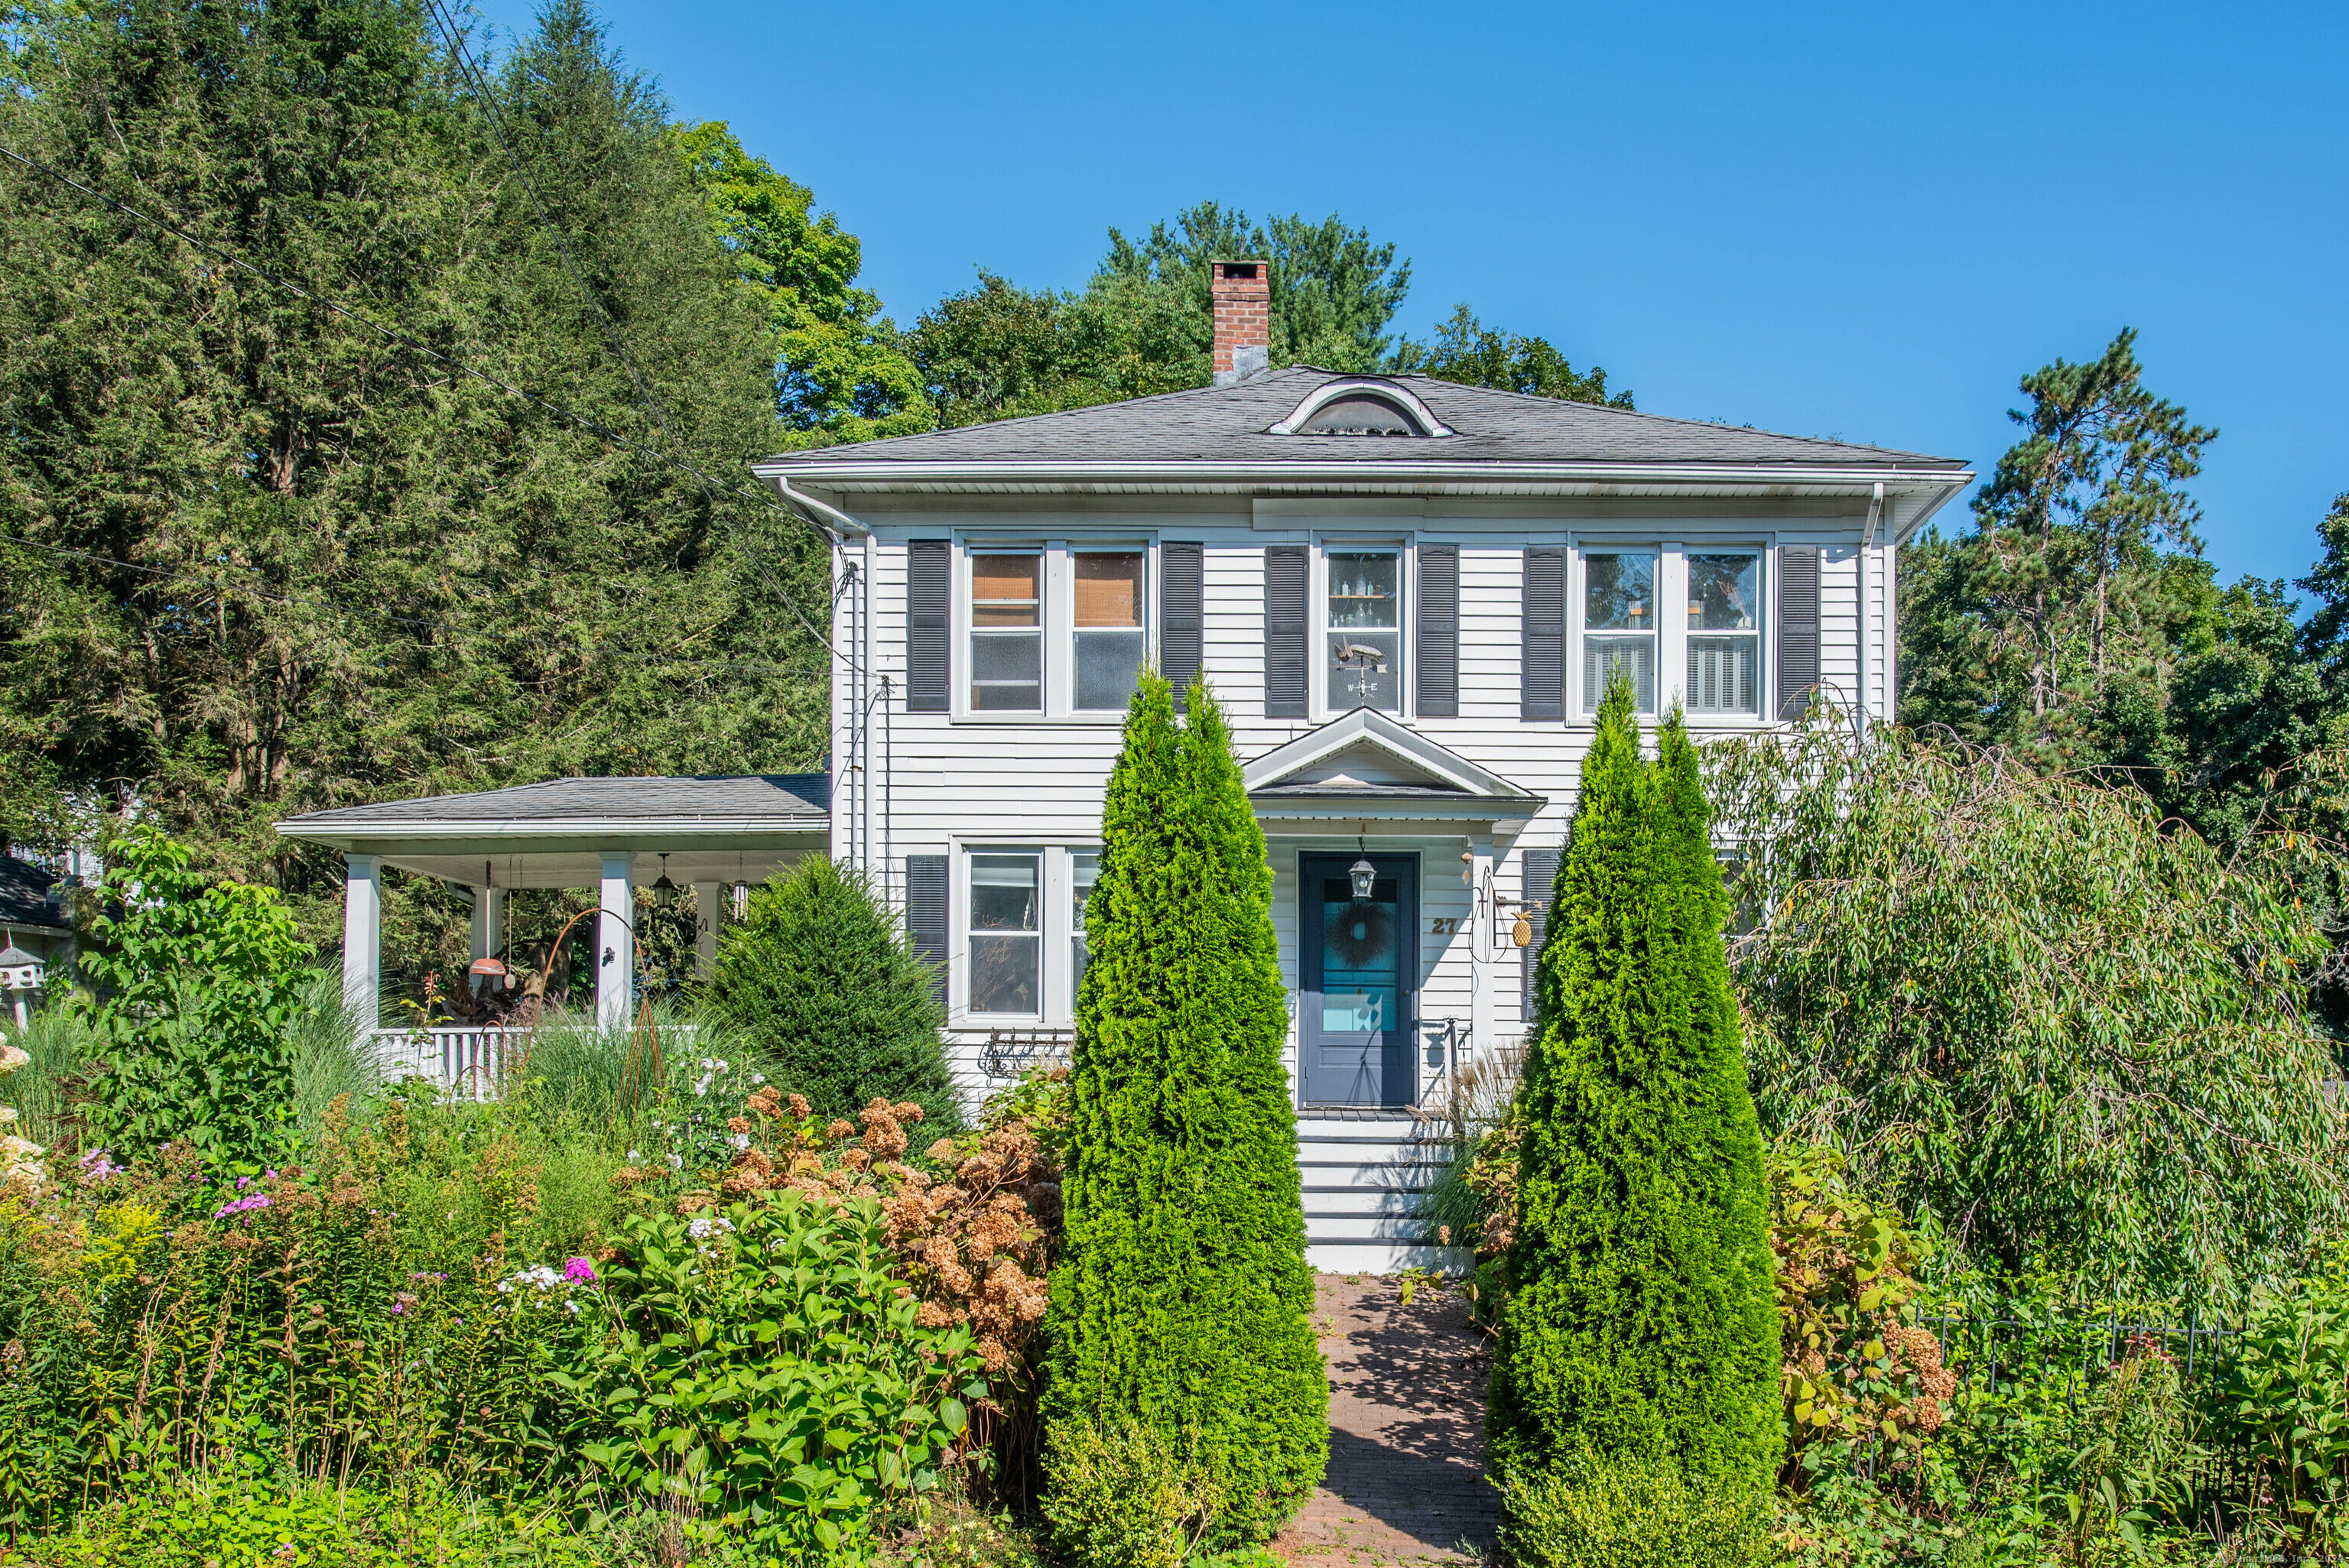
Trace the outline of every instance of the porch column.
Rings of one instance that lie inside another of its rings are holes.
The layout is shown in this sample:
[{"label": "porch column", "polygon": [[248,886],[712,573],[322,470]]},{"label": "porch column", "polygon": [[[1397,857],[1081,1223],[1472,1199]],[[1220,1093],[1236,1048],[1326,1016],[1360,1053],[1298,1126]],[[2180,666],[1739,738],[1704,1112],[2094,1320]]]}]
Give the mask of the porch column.
[{"label": "porch column", "polygon": [[380,924],[381,904],[379,860],[375,855],[347,853],[346,913],[343,954],[343,996],[346,1008],[356,1016],[362,1027],[371,1030],[378,1026],[380,987]]},{"label": "porch column", "polygon": [[713,882],[693,882],[697,926],[697,971],[699,980],[706,985],[714,977],[720,919],[719,883]]},{"label": "porch column", "polygon": [[1477,915],[1472,922],[1471,949],[1475,962],[1471,1003],[1471,1053],[1488,1056],[1494,1049],[1497,995],[1503,983],[1505,954],[1511,951],[1490,895],[1497,892],[1491,881],[1494,869],[1493,836],[1488,825],[1481,825],[1467,836],[1466,848],[1470,857],[1469,867]]},{"label": "porch column", "polygon": [[[497,954],[503,947],[505,889],[493,886],[475,888],[471,934],[471,958],[476,961]],[[472,976],[472,988],[475,994],[503,988],[504,980],[491,976]]]},{"label": "porch column", "polygon": [[634,969],[633,916],[634,913],[630,854],[608,851],[601,856],[600,913],[597,936],[596,1016],[599,1026],[608,1029],[626,1027],[630,1017]]}]

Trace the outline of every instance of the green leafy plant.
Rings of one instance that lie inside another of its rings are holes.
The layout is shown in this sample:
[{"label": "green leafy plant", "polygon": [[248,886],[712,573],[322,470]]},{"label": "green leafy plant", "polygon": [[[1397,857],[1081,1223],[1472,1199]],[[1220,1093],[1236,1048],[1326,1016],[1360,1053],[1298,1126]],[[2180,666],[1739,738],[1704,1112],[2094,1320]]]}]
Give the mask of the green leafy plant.
[{"label": "green leafy plant", "polygon": [[1659,762],[1642,763],[1629,680],[1617,678],[1602,705],[1538,960],[1537,1024],[1522,1079],[1516,1228],[1504,1261],[1507,1285],[1494,1366],[1488,1429],[1498,1471],[1546,1471],[1583,1453],[1673,1462],[1692,1475],[1759,1486],[1775,1469],[1781,1440],[1775,1385],[1781,1338],[1774,1305],[1761,1147],[1721,944],[1728,901],[1713,858],[1693,747],[1676,719],[1662,728]]},{"label": "green leafy plant", "polygon": [[1504,1481],[1501,1545],[1515,1568],[1759,1568],[1775,1560],[1766,1491],[1690,1472],[1675,1461],[1647,1457],[1584,1454],[1555,1467],[1525,1467]]},{"label": "green leafy plant", "polygon": [[2257,1298],[2241,1335],[2232,1339],[2214,1401],[2217,1428],[2223,1439],[2249,1453],[2273,1501],[2275,1532],[2294,1553],[2349,1551],[2349,1258],[2335,1251],[2309,1278]]},{"label": "green leafy plant", "polygon": [[93,946],[80,956],[83,968],[101,986],[92,1016],[109,1066],[95,1085],[101,1130],[119,1148],[140,1150],[182,1141],[235,1173],[253,1174],[288,1153],[295,1109],[295,1054],[288,1030],[302,1002],[309,948],[298,939],[291,914],[269,889],[202,878],[191,870],[190,851],[151,823],[140,823],[109,846],[101,912],[92,923]]},{"label": "green leafy plant", "polygon": [[1282,1061],[1288,1016],[1269,910],[1270,870],[1220,711],[1201,682],[1186,693],[1187,724],[1178,726],[1168,683],[1146,675],[1127,715],[1123,748],[1109,781],[1099,879],[1086,906],[1090,961],[1081,986],[1069,1096],[1062,1259],[1051,1275],[1045,1416],[1047,1454],[1107,1418],[1129,1418],[1185,1452],[1209,1477],[1221,1502],[1208,1542],[1218,1546],[1268,1539],[1319,1481],[1327,1462],[1327,1387],[1309,1314],[1312,1305],[1288,1073]]},{"label": "green leafy plant", "polygon": [[899,923],[862,874],[823,857],[813,857],[751,894],[745,918],[725,928],[707,1003],[715,1016],[746,1034],[781,1088],[803,1095],[819,1116],[853,1116],[874,1099],[921,1105],[928,1126],[946,1131],[960,1125],[960,1106],[938,1034],[945,1014],[936,999],[934,968],[914,954]]},{"label": "green leafy plant", "polygon": [[632,1219],[600,1281],[604,1332],[554,1379],[585,1408],[578,1452],[635,1492],[674,1513],[681,1535],[704,1542],[737,1537],[780,1557],[849,1558],[871,1549],[883,1509],[934,1489],[961,1459],[969,1427],[968,1403],[986,1395],[982,1363],[967,1326],[922,1327],[920,1305],[889,1272],[888,1225],[877,1202],[864,1198],[833,1204],[789,1192],[680,1217],[662,1212]]},{"label": "green leafy plant", "polygon": [[[1823,1442],[1882,1441],[1917,1446],[1940,1426],[1957,1379],[1945,1367],[1937,1336],[1916,1324],[1923,1248],[1897,1211],[1871,1202],[1844,1181],[1845,1157],[1830,1147],[1774,1148],[1768,1160],[1771,1234],[1782,1335],[1781,1387],[1789,1444],[1780,1480],[1800,1485],[1816,1467],[1810,1450]],[[1846,1457],[1838,1446],[1827,1463]]]},{"label": "green leafy plant", "polygon": [[1085,1568],[1181,1568],[1209,1532],[1223,1502],[1221,1491],[1206,1468],[1180,1451],[1175,1441],[1129,1418],[1112,1416],[1098,1423],[1071,1423],[1055,1429],[1048,1467],[1050,1485],[1043,1506],[1056,1544],[1070,1561]]}]

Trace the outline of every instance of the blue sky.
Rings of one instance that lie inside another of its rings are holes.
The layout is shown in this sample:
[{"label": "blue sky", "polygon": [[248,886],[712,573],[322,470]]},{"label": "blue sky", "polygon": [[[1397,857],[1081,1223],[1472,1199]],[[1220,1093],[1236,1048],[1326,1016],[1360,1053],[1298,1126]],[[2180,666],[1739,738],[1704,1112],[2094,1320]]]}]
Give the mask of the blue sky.
[{"label": "blue sky", "polygon": [[[2221,432],[2196,489],[2220,575],[2300,576],[2314,558],[2314,524],[2349,480],[2349,6],[1668,6],[864,5],[604,0],[602,13],[628,59],[660,80],[681,117],[728,119],[749,148],[804,183],[864,242],[865,280],[902,321],[988,267],[1030,286],[1081,286],[1115,223],[1132,231],[1207,196],[1263,213],[1342,214],[1413,260],[1413,288],[1399,325],[1421,336],[1462,300],[1491,324],[1541,335],[1635,390],[1641,409],[1962,456],[1985,473],[2009,441],[2018,377],[2054,356],[2092,356],[2122,325],[2137,327],[2149,385]],[[501,29],[527,28],[531,0],[487,0],[482,14]]]}]

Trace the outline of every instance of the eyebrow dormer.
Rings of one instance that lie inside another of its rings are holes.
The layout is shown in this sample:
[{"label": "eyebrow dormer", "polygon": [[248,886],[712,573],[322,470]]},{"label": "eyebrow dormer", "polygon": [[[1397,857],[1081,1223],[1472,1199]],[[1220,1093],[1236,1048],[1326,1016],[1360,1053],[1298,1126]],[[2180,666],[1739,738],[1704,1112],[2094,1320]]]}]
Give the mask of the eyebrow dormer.
[{"label": "eyebrow dormer", "polygon": [[1376,377],[1355,377],[1326,382],[1304,398],[1288,418],[1269,428],[1268,434],[1288,436],[1356,437],[1418,438],[1454,435],[1416,396],[1397,383]]}]

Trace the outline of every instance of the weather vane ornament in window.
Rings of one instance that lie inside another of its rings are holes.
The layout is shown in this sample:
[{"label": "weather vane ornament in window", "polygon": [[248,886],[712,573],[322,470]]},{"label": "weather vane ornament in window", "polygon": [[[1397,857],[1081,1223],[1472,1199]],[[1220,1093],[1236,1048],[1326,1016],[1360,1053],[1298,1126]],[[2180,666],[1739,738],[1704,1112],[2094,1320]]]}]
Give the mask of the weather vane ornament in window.
[{"label": "weather vane ornament in window", "polygon": [[1357,706],[1369,706],[1371,696],[1379,687],[1379,683],[1370,677],[1374,674],[1382,675],[1389,671],[1383,651],[1376,646],[1348,642],[1336,650],[1334,661],[1340,667],[1351,665],[1354,672],[1351,686]]}]

